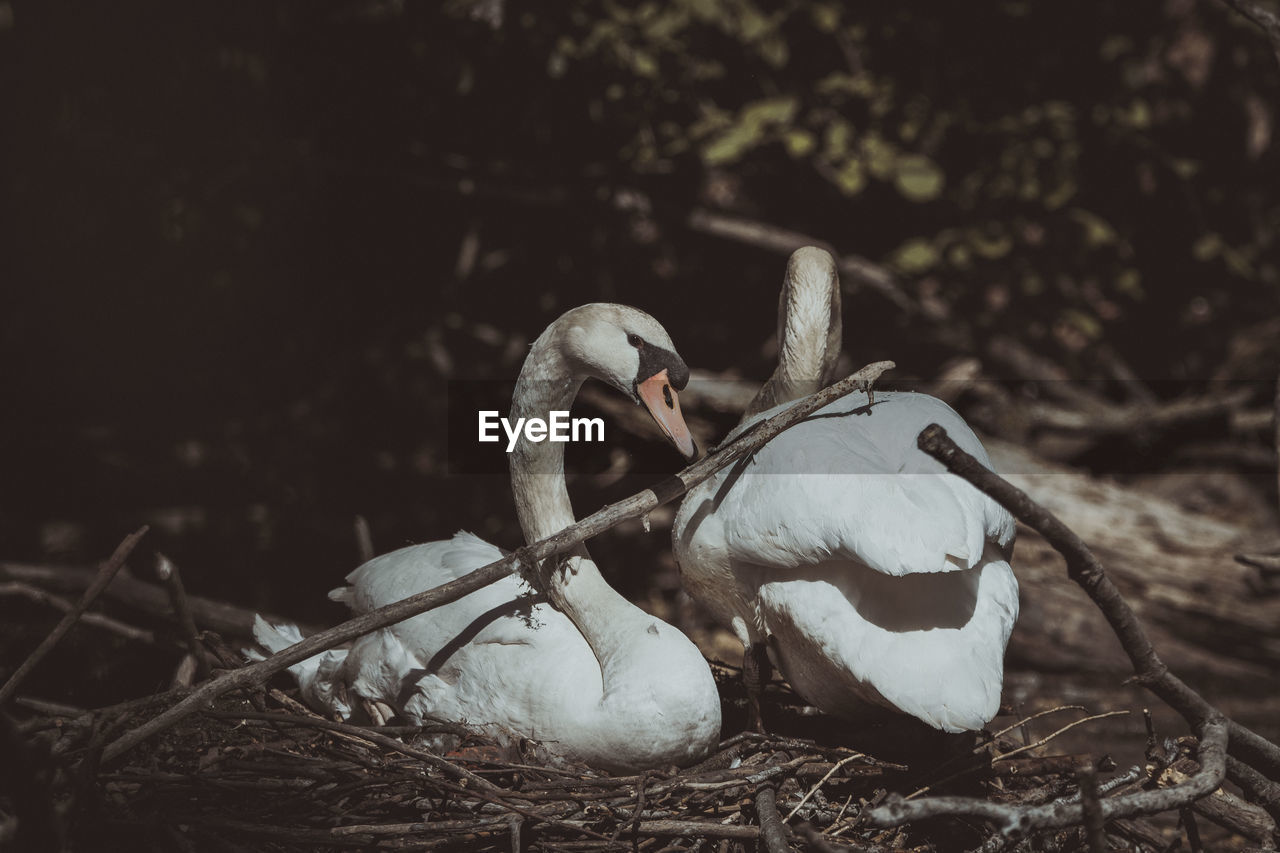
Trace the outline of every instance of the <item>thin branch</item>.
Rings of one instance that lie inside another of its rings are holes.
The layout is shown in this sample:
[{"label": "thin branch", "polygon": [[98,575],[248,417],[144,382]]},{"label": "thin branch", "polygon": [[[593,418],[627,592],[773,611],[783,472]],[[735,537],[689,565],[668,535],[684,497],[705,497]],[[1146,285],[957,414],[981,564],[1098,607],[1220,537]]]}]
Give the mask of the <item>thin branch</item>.
[{"label": "thin branch", "polygon": [[1083,820],[1089,853],[1104,853],[1108,848],[1105,837],[1104,823],[1098,787],[1096,772],[1091,764],[1078,767],[1076,775],[1079,788]]},{"label": "thin branch", "polygon": [[[0,561],[0,581],[15,581],[68,592],[82,592],[93,585],[97,569],[74,566],[45,565]],[[188,594],[187,600],[197,626],[230,636],[251,637],[255,611],[216,600]],[[118,575],[102,594],[102,598],[162,617],[171,615],[171,602],[167,593],[159,585],[127,575]],[[263,612],[268,621],[283,621],[281,617]]]},{"label": "thin branch", "polygon": [[[77,606],[70,600],[23,582],[0,582],[0,597],[12,595],[22,596],[34,602],[55,608],[65,613],[71,612]],[[127,639],[152,644],[156,642],[155,634],[150,630],[139,628],[101,613],[93,612],[84,612],[80,618],[81,622],[113,632]]]},{"label": "thin branch", "polygon": [[138,542],[149,529],[146,525],[125,537],[108,560],[100,568],[93,582],[72,610],[66,613],[55,628],[45,639],[23,662],[0,689],[0,705],[4,704],[15,692],[27,675],[60,641],[117,574]]},{"label": "thin branch", "polygon": [[[923,819],[945,816],[972,816],[992,821],[1009,838],[1024,837],[1033,830],[1083,825],[1084,819],[1081,803],[1063,801],[1032,807],[996,803],[972,797],[937,797],[909,801],[893,796],[885,804],[864,813],[869,826],[887,828]],[[1213,717],[1202,726],[1199,754],[1203,770],[1179,786],[1153,791],[1143,791],[1105,799],[1100,802],[1103,820],[1162,812],[1178,808],[1213,792],[1221,783],[1225,770],[1227,723],[1222,717]]]},{"label": "thin branch", "polygon": [[[1027,494],[988,469],[953,443],[941,427],[935,424],[922,431],[918,439],[920,448],[943,463],[949,471],[963,478],[1006,508],[1017,518],[1041,534],[1066,560],[1069,576],[1084,589],[1105,617],[1133,666],[1138,681],[1180,713],[1196,728],[1209,719],[1221,717],[1221,713],[1195,691],[1170,672],[1155,650],[1136,616],[1105,572],[1101,563],[1084,542],[1054,515],[1031,499]],[[1233,754],[1269,773],[1280,772],[1280,747],[1233,721],[1228,721]]]},{"label": "thin branch", "polygon": [[992,757],[992,763],[1009,759],[1016,755],[1045,745],[1056,737],[1077,726],[1092,721],[1116,716],[1129,715],[1129,710],[1117,710],[1088,716],[1074,721],[1064,726],[1047,736],[1035,742],[1018,747],[1007,752]]},{"label": "thin branch", "polygon": [[842,759],[834,764],[817,783],[813,785],[786,817],[786,821],[790,821],[805,804],[821,787],[827,780],[847,763],[856,759],[866,757],[861,753],[856,753]]},{"label": "thin branch", "polygon": [[264,660],[212,678],[164,712],[106,746],[101,760],[109,763],[147,739],[214,701],[231,690],[261,684],[273,675],[320,652],[459,599],[502,578],[524,566],[535,570],[545,559],[565,552],[626,519],[637,518],[680,496],[722,468],[755,451],[778,434],[820,408],[856,390],[866,390],[884,372],[894,366],[893,362],[883,361],[866,366],[850,376],[806,398],[747,432],[732,443],[645,491],[608,506],[552,536],[547,537],[453,581],[367,613],[312,636]]},{"label": "thin branch", "polygon": [[916,306],[903,290],[895,275],[886,268],[858,255],[840,255],[826,242],[814,237],[761,222],[696,208],[688,217],[688,224],[693,230],[732,240],[787,255],[804,246],[818,246],[828,250],[835,258],[840,274],[879,292],[905,313],[915,313]]},{"label": "thin branch", "polygon": [[[1111,798],[1100,803],[1103,819],[1154,813],[1184,806],[1216,790],[1225,776],[1229,724],[1234,738],[1236,727],[1202,697],[1172,674],[1156,653],[1140,623],[1089,548],[1055,516],[959,448],[936,423],[923,430],[917,439],[920,448],[944,464],[950,472],[964,479],[1001,504],[1020,520],[1037,531],[1066,559],[1069,576],[1085,590],[1104,615],[1132,662],[1138,681],[1157,694],[1188,720],[1199,735],[1199,771],[1179,784],[1163,790],[1138,792]],[[1006,836],[1021,836],[1033,829],[1079,825],[1086,820],[1082,805],[1063,801],[1036,807],[997,804],[971,798],[943,797],[911,801],[898,798],[865,814],[873,826],[887,827],[926,817],[946,815],[969,815],[995,821]],[[1252,743],[1255,752],[1266,752],[1263,745],[1280,754],[1280,748],[1244,729],[1260,743]]]},{"label": "thin branch", "polygon": [[156,574],[165,585],[169,595],[174,614],[182,631],[184,639],[190,653],[195,660],[197,677],[202,680],[208,677],[210,670],[210,664],[206,650],[200,640],[178,567],[162,553],[157,553]]},{"label": "thin branch", "polygon": [[1233,757],[1228,757],[1227,774],[1230,781],[1238,786],[1250,801],[1260,806],[1280,823],[1280,783],[1274,782],[1243,762]]},{"label": "thin branch", "polygon": [[785,831],[780,818],[776,802],[776,790],[772,785],[761,786],[756,795],[755,803],[760,825],[761,838],[767,853],[787,853],[790,849],[786,841]]}]

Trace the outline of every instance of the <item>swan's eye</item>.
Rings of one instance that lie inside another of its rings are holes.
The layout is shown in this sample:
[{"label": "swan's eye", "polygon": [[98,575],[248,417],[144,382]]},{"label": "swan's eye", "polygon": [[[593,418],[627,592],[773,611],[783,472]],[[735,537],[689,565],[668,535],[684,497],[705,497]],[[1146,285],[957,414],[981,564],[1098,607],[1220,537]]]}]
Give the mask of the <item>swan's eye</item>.
[{"label": "swan's eye", "polygon": [[628,333],[627,338],[629,344],[638,349],[643,349],[645,341],[639,336],[633,333]]}]

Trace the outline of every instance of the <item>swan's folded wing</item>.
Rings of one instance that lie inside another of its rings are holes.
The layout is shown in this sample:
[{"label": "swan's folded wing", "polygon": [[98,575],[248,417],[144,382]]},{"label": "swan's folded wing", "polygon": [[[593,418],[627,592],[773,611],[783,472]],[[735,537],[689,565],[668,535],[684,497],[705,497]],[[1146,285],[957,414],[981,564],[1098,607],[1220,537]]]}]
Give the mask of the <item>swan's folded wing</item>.
[{"label": "swan's folded wing", "polygon": [[834,559],[852,559],[890,575],[972,568],[981,560],[987,541],[1007,550],[1012,543],[1015,523],[1007,511],[915,447],[916,436],[928,423],[941,423],[958,445],[989,466],[989,460],[973,432],[947,404],[922,394],[882,392],[870,413],[856,401],[839,401],[788,431],[721,477],[711,499],[717,516],[724,520],[724,541],[731,558],[756,564],[786,568]]},{"label": "swan's folded wing", "polygon": [[904,630],[857,606],[856,572],[831,571],[827,579],[789,580],[766,583],[760,587],[760,606],[788,679],[805,697],[831,713],[851,714],[857,711],[856,699],[906,712],[937,728],[949,731],[978,730],[997,713],[1001,695],[1004,650],[1018,612],[1017,584],[1007,562],[989,558],[980,570],[944,575],[915,576],[920,582],[897,592],[898,601],[879,601],[880,606],[940,616],[935,627]]}]

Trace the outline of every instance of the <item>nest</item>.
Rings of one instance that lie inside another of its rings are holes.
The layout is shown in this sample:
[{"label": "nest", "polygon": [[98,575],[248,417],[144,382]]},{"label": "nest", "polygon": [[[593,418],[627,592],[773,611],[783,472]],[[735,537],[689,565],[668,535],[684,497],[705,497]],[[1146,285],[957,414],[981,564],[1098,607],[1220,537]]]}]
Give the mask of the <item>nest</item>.
[{"label": "nest", "polygon": [[[1229,717],[1169,671],[1095,554],[1060,521],[958,448],[934,425],[920,434],[920,447],[1008,508],[1064,557],[1070,574],[1101,612],[1134,665],[1134,678],[1185,721],[1195,736],[1162,740],[1148,722],[1144,762],[1125,769],[1087,754],[1046,754],[1044,750],[1063,732],[1105,725],[1117,712],[1078,717],[1037,742],[1025,741],[1026,724],[1038,717],[1084,709],[1061,705],[976,736],[936,736],[911,719],[858,727],[810,715],[786,690],[767,693],[766,716],[776,735],[734,735],[697,766],[617,776],[542,762],[533,744],[498,745],[454,725],[384,729],[325,721],[267,682],[291,662],[443,603],[444,586],[352,619],[251,666],[208,634],[198,638],[179,583],[170,584],[173,601],[193,661],[211,652],[220,671],[198,684],[91,713],[15,697],[16,685],[52,650],[121,567],[144,530],[129,536],[103,566],[82,599],[0,688],[0,705],[11,699],[29,715],[19,723],[0,713],[0,840],[22,850],[59,849],[68,836],[78,849],[237,850],[417,849],[588,850],[733,850],[982,851],[1107,851],[1118,841],[1125,849],[1165,853],[1185,838],[1191,851],[1241,849],[1247,840],[1275,850],[1280,801],[1280,746]],[[650,511],[659,499],[649,490],[466,576],[481,586],[522,562],[550,557],[614,523]],[[722,667],[719,676],[727,733],[741,729],[739,680]],[[859,381],[857,374],[769,421],[773,428]],[[705,470],[768,439],[762,429],[719,456],[696,464]],[[1209,821],[1233,834],[1211,834]],[[682,490],[660,488],[668,501]]]},{"label": "nest", "polygon": [[[54,713],[35,714],[21,725],[27,737],[49,743],[47,777],[56,801],[75,804],[69,821],[75,849],[316,851],[338,849],[556,851],[605,850],[853,850],[858,851],[1087,850],[1084,826],[1038,831],[1014,841],[980,821],[938,818],[880,830],[867,822],[869,811],[902,798],[955,792],[984,798],[992,804],[1025,805],[1078,801],[1083,778],[1103,797],[1166,784],[1196,744],[1164,741],[1145,766],[1120,770],[1109,759],[1043,754],[1059,732],[1104,724],[1110,715],[1083,716],[1036,743],[1017,742],[1030,717],[982,735],[947,736],[901,718],[857,728],[859,741],[878,744],[894,761],[842,744],[853,728],[810,716],[790,691],[777,684],[765,693],[766,715],[784,731],[808,731],[818,736],[737,734],[699,765],[622,776],[546,761],[535,743],[498,744],[457,725],[378,727],[326,721],[275,687],[231,694],[140,746],[112,768],[97,764],[102,745],[175,701],[174,690],[71,719]],[[1138,820],[1113,821],[1107,830],[1130,850],[1163,851],[1195,823],[1181,827]],[[743,696],[735,672],[716,667],[730,721],[740,720]],[[1063,706],[1032,717],[1079,710]],[[1232,847],[1222,834],[1213,850]]]}]

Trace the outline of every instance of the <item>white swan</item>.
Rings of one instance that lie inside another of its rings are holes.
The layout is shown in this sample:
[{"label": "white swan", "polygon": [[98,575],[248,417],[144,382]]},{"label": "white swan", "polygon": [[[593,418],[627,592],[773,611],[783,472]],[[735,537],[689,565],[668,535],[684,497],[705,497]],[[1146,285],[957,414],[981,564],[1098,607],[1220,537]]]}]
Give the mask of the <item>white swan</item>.
[{"label": "white swan", "polygon": [[[910,714],[936,728],[953,731],[980,729],[999,709],[1004,652],[1018,609],[1017,584],[1009,564],[1016,526],[1010,514],[916,447],[916,436],[928,423],[939,422],[959,445],[989,467],[989,459],[974,433],[950,407],[933,397],[915,393],[876,392],[873,405],[861,394],[839,400],[774,439],[751,458],[718,473],[690,492],[679,509],[672,533],[685,589],[734,631],[745,647],[744,668],[751,700],[749,725],[760,728],[756,670],[768,665],[765,648],[801,697],[829,714],[857,717],[870,703]],[[734,434],[829,380],[840,342],[839,288],[834,261],[822,250],[805,247],[791,256],[780,303],[779,366]]]},{"label": "white swan", "polygon": [[[309,705],[346,719],[357,697],[386,704],[416,723],[428,717],[538,739],[550,752],[614,772],[693,762],[716,746],[720,729],[720,701],[709,667],[694,644],[678,631],[625,600],[608,585],[582,546],[543,576],[554,608],[513,575],[445,606],[359,639],[349,650],[330,651],[291,668]],[[647,406],[664,432],[687,457],[696,452],[674,393],[686,384],[689,373],[662,326],[644,312],[621,305],[593,304],[571,310],[550,325],[533,345],[516,383],[510,418],[547,417],[552,410],[567,410],[587,376],[600,378]],[[405,548],[369,561],[348,576],[349,585],[329,594],[361,613],[452,580],[503,556],[499,549],[466,532],[449,539]],[[529,542],[557,532],[575,521],[565,483],[562,443],[520,441],[510,455],[511,480],[521,525]],[[300,639],[295,627],[276,628],[260,620],[254,635],[273,652]]]}]

